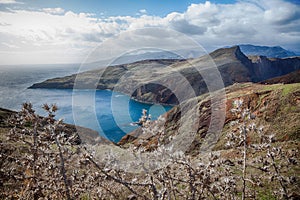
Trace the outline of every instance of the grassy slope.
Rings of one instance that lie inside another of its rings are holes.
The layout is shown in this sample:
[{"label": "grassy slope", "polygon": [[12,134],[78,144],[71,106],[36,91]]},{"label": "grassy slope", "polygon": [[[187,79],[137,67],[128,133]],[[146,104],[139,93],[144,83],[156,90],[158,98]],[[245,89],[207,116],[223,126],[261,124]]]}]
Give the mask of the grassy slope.
[{"label": "grassy slope", "polygon": [[[256,117],[255,122],[258,126],[262,125],[267,133],[274,133],[279,141],[285,141],[294,140],[299,141],[300,129],[300,83],[290,84],[260,85],[262,84],[243,83],[245,84],[235,84],[227,88],[226,89],[226,115],[225,124],[219,140],[215,146],[215,150],[221,150],[226,142],[223,138],[226,133],[233,131],[229,124],[236,119],[229,110],[231,110],[233,101],[237,99],[243,99],[245,107],[249,107]],[[188,110],[199,110],[199,116],[200,118],[198,123],[187,121],[183,122],[183,124],[179,124],[179,120],[181,115],[180,111],[180,107],[175,107],[164,115],[166,122],[162,128],[166,131],[165,137],[176,134],[179,129],[187,134],[191,131],[197,131],[197,135],[188,152],[193,155],[197,155],[203,139],[206,136],[210,121],[210,97],[207,95],[202,95],[196,98],[198,104],[189,104],[189,100],[181,106],[188,107]],[[145,148],[152,148],[157,142],[159,135],[146,137],[146,136],[134,138],[135,134],[141,134],[141,129],[139,129],[134,132],[124,137],[120,142],[120,144],[125,146],[128,141],[137,146],[140,144],[140,139],[144,140],[143,143]],[[187,128],[181,129],[186,126]],[[186,118],[192,120],[192,118]]]},{"label": "grassy slope", "polygon": [[[227,97],[230,100],[238,98],[243,98],[250,103],[250,107],[252,107],[252,110],[257,117],[258,118],[254,121],[258,124],[260,124],[265,127],[265,131],[269,133],[274,133],[278,140],[282,141],[295,140],[299,141],[300,137],[300,83],[290,84],[258,85],[254,85],[249,87],[245,84],[238,87],[243,87],[243,90],[239,90],[229,93]],[[223,130],[224,133],[231,131],[229,124],[229,119]],[[225,142],[220,140],[218,146],[223,146],[220,144]],[[253,98],[250,102],[248,98]]]}]

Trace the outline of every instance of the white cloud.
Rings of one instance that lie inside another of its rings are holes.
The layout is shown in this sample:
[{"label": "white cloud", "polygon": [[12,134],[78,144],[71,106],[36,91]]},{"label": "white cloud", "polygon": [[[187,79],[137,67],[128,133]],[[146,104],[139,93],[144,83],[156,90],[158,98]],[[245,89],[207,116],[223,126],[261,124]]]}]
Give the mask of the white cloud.
[{"label": "white cloud", "polygon": [[186,12],[184,14],[185,19],[191,22],[191,24],[200,25],[206,25],[206,26],[210,25],[214,25],[219,22],[219,18],[218,20],[217,15],[220,11],[220,9],[217,5],[213,4],[212,4],[208,1],[207,1],[203,4],[191,4],[188,8]]},{"label": "white cloud", "polygon": [[142,14],[146,14],[147,12],[147,10],[145,9],[141,9],[138,11]]},{"label": "white cloud", "polygon": [[[206,27],[206,31],[202,33],[198,30],[199,34],[192,36],[198,41],[209,49],[214,46],[217,47],[228,45],[244,43],[251,43],[265,45],[281,45],[285,47],[299,51],[300,34],[299,30],[300,24],[300,10],[299,6],[282,0],[271,0],[267,1],[259,0],[249,0],[245,1],[240,1],[234,4],[214,4],[207,2],[203,4],[193,4],[187,8],[186,12],[181,14],[181,18],[186,20],[191,24],[195,26],[195,30],[199,27]],[[187,34],[191,31],[192,26],[190,29],[185,29]]]},{"label": "white cloud", "polygon": [[[41,58],[45,58],[43,62],[51,63],[64,62],[79,62],[82,60],[88,49],[92,48],[108,37],[119,32],[119,26],[114,22],[103,22],[99,19],[93,18],[90,14],[82,13],[77,14],[70,11],[62,15],[58,15],[43,11],[15,10],[11,12],[6,12],[0,11],[0,24],[7,24],[4,26],[0,26],[0,43],[10,41],[9,45],[0,46],[0,56],[2,64],[11,62],[26,62],[37,63],[41,62]],[[18,53],[13,48],[12,50],[13,45],[19,46]],[[6,59],[14,56],[15,53],[15,59]],[[8,52],[10,52],[11,56],[7,56]],[[22,50],[24,54],[21,53]]]},{"label": "white cloud", "polygon": [[13,0],[0,0],[0,4],[22,4],[24,3],[20,2]]},{"label": "white cloud", "polygon": [[13,44],[8,43],[4,42],[2,42],[2,45],[4,45],[12,49],[16,49],[19,48],[19,47]]},{"label": "white cloud", "polygon": [[[299,6],[282,0],[249,0],[245,1],[239,1],[233,4],[215,4],[208,1],[204,3],[192,4],[182,13],[176,12],[170,13],[164,17],[154,16],[149,15],[145,9],[139,11],[140,15],[135,17],[129,16],[124,16],[104,17],[98,18],[94,15],[90,13],[75,13],[71,11],[66,11],[62,8],[45,8],[39,11],[25,10],[18,10],[0,11],[0,49],[0,61],[4,63],[9,54],[13,58],[14,54],[23,58],[21,59],[11,59],[14,61],[18,60],[23,63],[22,59],[32,56],[31,62],[41,62],[41,58],[45,58],[45,62],[80,62],[88,52],[92,48],[100,44],[107,39],[115,36],[124,31],[130,31],[147,27],[159,27],[165,29],[170,28],[185,34],[194,39],[209,51],[222,46],[244,43],[250,43],[264,45],[280,45],[286,48],[300,52],[300,10]],[[126,40],[123,45],[126,46],[126,41],[131,42],[133,41],[142,46],[147,44],[146,40],[153,41],[153,37],[169,41],[177,41],[172,38],[148,30],[147,35],[134,35]],[[11,0],[0,0],[0,2],[15,2]]]},{"label": "white cloud", "polygon": [[41,10],[45,11],[44,12],[52,14],[62,14],[66,11],[62,8],[45,8]]}]

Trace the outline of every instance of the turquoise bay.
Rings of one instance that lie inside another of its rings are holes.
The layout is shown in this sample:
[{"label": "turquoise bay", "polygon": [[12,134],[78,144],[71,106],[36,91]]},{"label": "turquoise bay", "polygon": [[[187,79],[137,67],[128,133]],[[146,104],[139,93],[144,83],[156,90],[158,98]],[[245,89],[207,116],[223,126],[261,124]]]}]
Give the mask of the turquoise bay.
[{"label": "turquoise bay", "polygon": [[103,136],[114,142],[118,142],[125,134],[130,132],[138,127],[131,124],[137,121],[141,115],[142,109],[147,109],[152,116],[152,119],[156,119],[160,115],[169,110],[171,106],[166,106],[146,104],[135,101],[125,94],[104,90],[80,90],[74,91],[70,89],[26,89],[33,84],[50,78],[68,75],[76,72],[78,68],[67,66],[48,67],[43,66],[25,67],[21,67],[1,66],[0,77],[0,107],[15,110],[19,110],[23,102],[31,102],[34,106],[34,108],[39,115],[46,115],[41,107],[44,103],[55,104],[60,108],[56,114],[56,119],[61,118],[67,123],[74,124],[92,129],[97,131]]},{"label": "turquoise bay", "polygon": [[[73,91],[72,97],[73,101],[73,118],[76,122],[68,122],[70,123],[90,128],[96,130],[103,136],[114,142],[118,142],[125,134],[131,132],[138,127],[132,123],[137,122],[141,115],[143,109],[146,109],[153,119],[157,119],[159,116],[172,108],[171,106],[165,106],[141,103],[131,99],[130,97],[124,94],[118,92],[114,92],[107,90],[81,90],[77,91]],[[79,101],[79,104],[74,103]]]}]

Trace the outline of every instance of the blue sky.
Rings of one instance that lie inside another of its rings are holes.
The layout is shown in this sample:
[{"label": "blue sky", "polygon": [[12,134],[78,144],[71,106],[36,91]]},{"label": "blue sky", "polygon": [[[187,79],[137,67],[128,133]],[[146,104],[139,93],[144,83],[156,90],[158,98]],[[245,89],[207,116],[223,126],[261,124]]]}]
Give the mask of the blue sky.
[{"label": "blue sky", "polygon": [[[208,52],[221,47],[239,44],[250,44],[272,46],[278,46],[300,53],[300,0],[212,0],[208,1],[202,0],[92,0],[48,0],[0,0],[0,65],[12,64],[69,63],[82,62],[96,46],[106,45],[110,52],[114,49],[125,49],[134,42],[135,47],[151,47],[155,44],[157,48],[169,41],[168,49],[187,48],[175,32],[179,33],[195,41]],[[168,35],[152,28],[176,31]],[[113,40],[117,37],[127,39],[118,43],[124,46],[118,45]],[[104,58],[111,56],[111,53],[103,54]],[[107,43],[115,44],[114,48]]]},{"label": "blue sky", "polygon": [[[146,9],[147,13],[153,15],[164,16],[171,12],[184,12],[189,5],[193,3],[205,3],[205,0],[74,0],[70,1],[62,0],[52,0],[48,1],[42,0],[30,0],[24,1],[20,0],[20,2],[26,3],[22,5],[15,5],[16,8],[23,8],[25,7],[30,8],[60,7],[66,10],[71,10],[78,13],[83,12],[87,12],[96,14],[99,17],[103,15],[108,16],[124,15],[128,15],[133,16],[141,10]],[[216,3],[233,3],[237,1],[233,0],[213,0],[209,2]]]},{"label": "blue sky", "polygon": [[[140,10],[145,9],[148,14],[153,15],[164,16],[171,12],[184,12],[189,5],[193,3],[196,4],[201,3],[205,3],[207,0],[71,0],[68,1],[64,0],[51,0],[47,1],[43,0],[20,0],[20,2],[24,2],[26,4],[15,6],[23,9],[24,7],[31,8],[60,7],[69,10],[80,13],[81,12],[87,12],[97,14],[95,15],[99,17],[103,15],[107,16],[126,15],[134,16]],[[235,3],[240,0],[211,0],[210,3],[225,4],[231,4]],[[287,2],[291,2],[300,5],[300,0],[286,0]]]}]

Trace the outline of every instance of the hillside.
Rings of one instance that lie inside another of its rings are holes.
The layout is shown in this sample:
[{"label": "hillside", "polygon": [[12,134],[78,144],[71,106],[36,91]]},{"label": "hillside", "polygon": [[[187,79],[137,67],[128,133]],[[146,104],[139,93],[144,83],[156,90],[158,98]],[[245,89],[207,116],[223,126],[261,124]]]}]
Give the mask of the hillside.
[{"label": "hillside", "polygon": [[[220,132],[215,132],[209,129],[216,124],[212,120],[212,114],[213,110],[222,110],[222,103],[212,104],[209,95],[203,95],[175,107],[165,114],[160,120],[153,122],[148,126],[143,127],[123,137],[119,144],[122,148],[140,149],[143,152],[154,152],[161,151],[162,147],[173,148],[180,151],[184,150],[185,154],[190,156],[194,162],[201,166],[198,162],[208,159],[212,166],[223,166],[211,172],[214,174],[219,173],[231,174],[230,169],[234,168],[233,174],[238,175],[242,174],[240,167],[243,162],[248,163],[248,169],[251,179],[255,180],[249,187],[255,191],[249,199],[299,199],[300,195],[298,189],[300,185],[299,178],[300,124],[300,83],[290,84],[279,84],[267,85],[248,83],[235,84],[226,88],[226,109],[224,125]],[[285,191],[293,191],[290,195],[282,196],[277,196],[273,189],[277,187],[275,181],[279,176],[284,182],[280,183],[290,188]],[[243,160],[244,151],[243,149],[242,134],[244,127],[247,134],[245,140],[248,156],[247,161]],[[270,174],[270,168],[266,166],[271,163],[282,175],[265,176],[261,174]],[[237,115],[232,112],[236,108],[233,106],[236,101],[242,102],[241,107],[241,112]],[[246,109],[250,110],[249,118],[242,115]],[[195,116],[189,117],[193,111],[197,112],[195,120]],[[238,142],[235,146],[232,146],[232,141]],[[269,161],[263,159],[269,157],[273,158]],[[214,160],[218,162],[220,158],[221,162],[215,165]],[[215,158],[211,158],[211,155],[217,155]],[[243,182],[236,182],[238,186]],[[200,173],[206,173],[203,169]],[[286,175],[291,178],[285,179]],[[237,179],[242,180],[242,176]],[[294,181],[290,181],[292,176]],[[278,156],[277,160],[273,157]],[[214,95],[218,95],[217,91]],[[197,167],[193,170],[197,171]],[[219,177],[215,180],[219,181]],[[215,183],[214,179],[211,183]],[[219,199],[227,199],[223,197]],[[257,180],[260,180],[257,185]],[[194,104],[193,101],[198,103]]]},{"label": "hillside", "polygon": [[[278,140],[286,142],[291,141],[299,141],[300,137],[300,83],[290,84],[285,85],[283,84],[265,85],[249,83],[242,84],[234,84],[226,89],[226,111],[224,128],[218,137],[219,138],[214,145],[214,150],[226,149],[225,146],[226,141],[224,137],[226,133],[236,131],[229,125],[238,118],[231,113],[233,102],[238,99],[243,101],[243,108],[249,108],[255,117],[254,123],[260,126],[264,126],[265,133],[273,133]],[[210,97],[207,95],[203,95],[194,99],[197,104],[191,103],[193,100],[187,101],[181,105],[173,108],[163,116],[166,122],[158,124],[153,122],[148,129],[153,130],[164,130],[158,134],[149,134],[145,133],[145,129],[140,128],[122,138],[118,145],[125,146],[132,144],[137,147],[142,147],[148,150],[152,150],[156,148],[159,140],[166,144],[171,142],[168,138],[173,137],[180,133],[186,137],[192,132],[196,132],[195,137],[186,152],[191,155],[198,155],[203,141],[209,136],[208,131],[211,122],[212,108]],[[185,117],[182,111],[182,107],[189,116],[193,111],[197,111],[198,119]],[[217,109],[221,110],[222,104],[213,105],[213,109]],[[255,141],[255,138],[248,139],[251,140]],[[186,120],[180,121],[181,118]],[[219,95],[217,93],[213,95]]]},{"label": "hillside", "polygon": [[[238,46],[234,47],[219,49],[205,56],[193,59],[185,60],[148,60],[127,64],[114,66],[110,66],[104,69],[95,70],[81,73],[59,78],[50,79],[43,82],[34,84],[29,88],[58,88],[63,89],[67,88],[96,89],[112,89],[129,95],[136,100],[151,103],[176,104],[193,97],[203,94],[207,92],[207,80],[211,85],[217,78],[210,76],[217,73],[213,73],[209,70],[214,70],[214,65],[218,68],[225,86],[231,85],[237,82],[247,82],[251,81],[256,82],[287,74],[293,71],[300,69],[300,58],[298,57],[283,59],[271,59],[261,56],[248,58],[243,54]],[[177,97],[179,93],[181,97]]]},{"label": "hillside", "polygon": [[298,71],[292,72],[283,76],[277,77],[260,82],[263,84],[272,84],[281,83],[285,84],[296,83],[300,83],[300,70],[296,70]]}]

